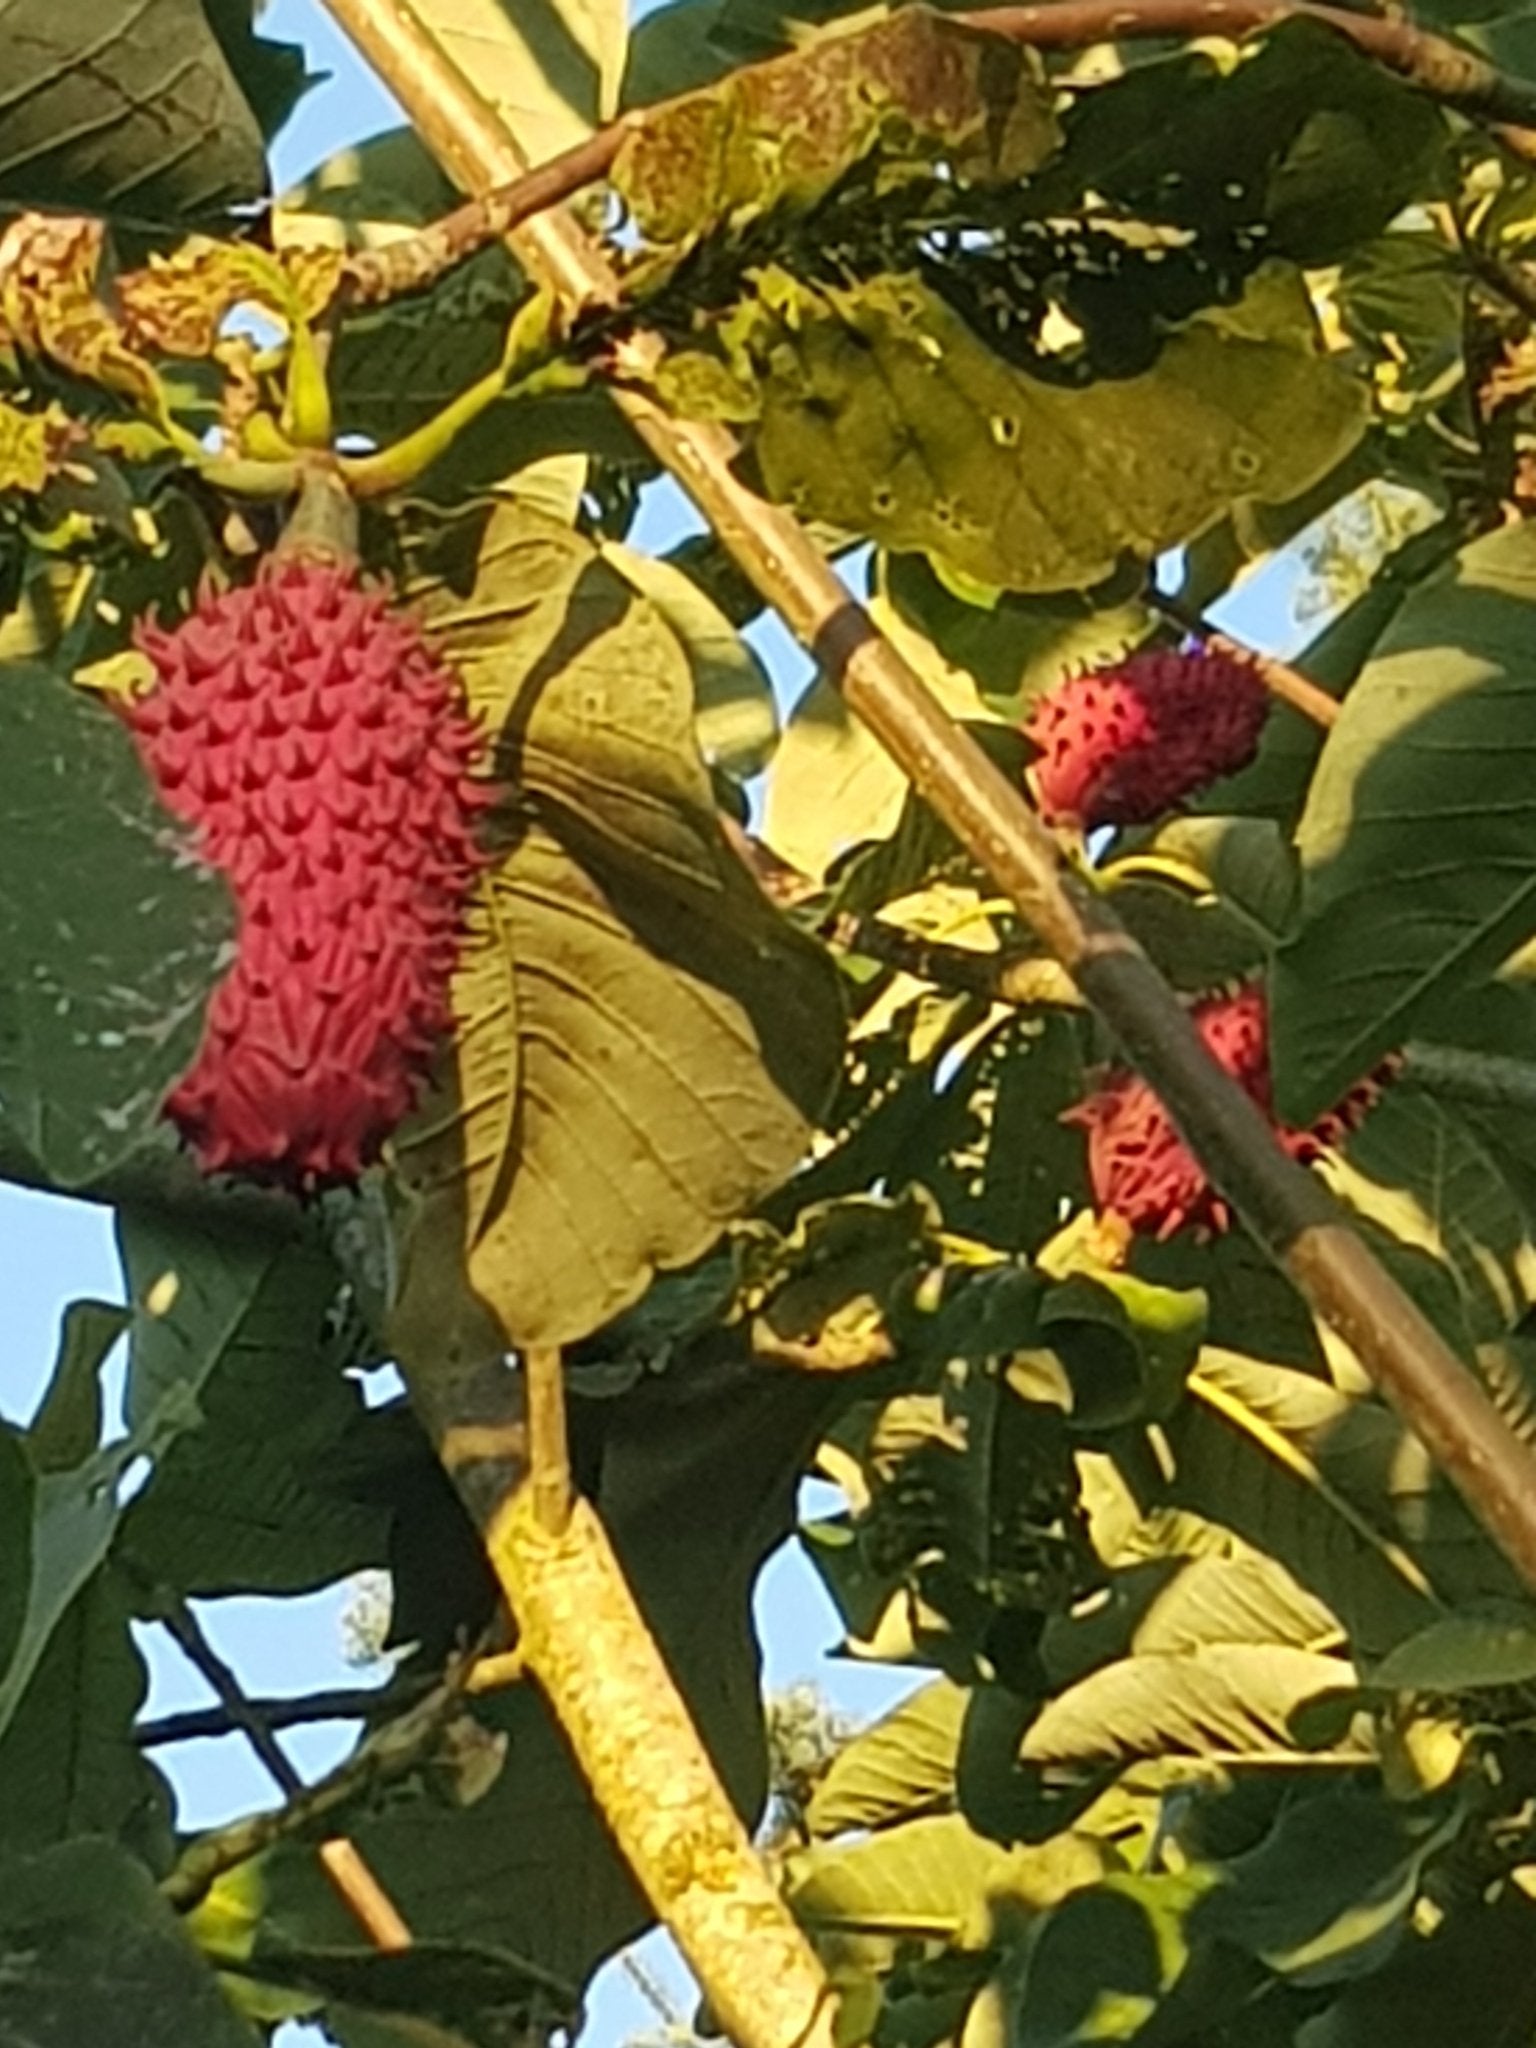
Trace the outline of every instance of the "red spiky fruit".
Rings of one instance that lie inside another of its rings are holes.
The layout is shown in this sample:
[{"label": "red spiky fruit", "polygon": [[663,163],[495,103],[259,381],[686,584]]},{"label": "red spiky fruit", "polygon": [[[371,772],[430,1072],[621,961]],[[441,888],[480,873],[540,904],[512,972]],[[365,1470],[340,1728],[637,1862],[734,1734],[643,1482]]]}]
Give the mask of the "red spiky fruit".
[{"label": "red spiky fruit", "polygon": [[[1163,1240],[1185,1226],[1220,1232],[1230,1224],[1230,1212],[1191,1154],[1155,1093],[1140,1076],[1118,1069],[1064,1118],[1087,1132],[1089,1173],[1098,1209],[1118,1215],[1133,1230]],[[1378,1097],[1394,1063],[1389,1062],[1351,1089],[1344,1099],[1309,1128],[1302,1131],[1276,1122],[1273,1111],[1266,1000],[1255,984],[1233,994],[1208,997],[1192,1007],[1191,1019],[1211,1053],[1268,1117],[1282,1146],[1299,1162],[1315,1159],[1355,1128]]]},{"label": "red spiky fruit", "polygon": [[436,659],[417,624],[348,568],[299,553],[270,559],[250,585],[203,598],[176,630],[141,624],[137,639],[155,668],[156,684],[124,709],[165,805],[195,828],[197,851],[229,879],[238,909],[238,955],[211,998],[198,1056],[165,1107],[207,1170],[234,1169],[303,1189],[356,1177],[415,1099],[427,1052],[449,1025],[448,990],[467,892],[485,860],[474,826],[492,794],[474,775],[485,748],[454,675]]},{"label": "red spiky fruit", "polygon": [[1252,660],[1208,647],[1140,652],[1113,666],[1071,677],[1037,701],[1023,729],[1041,751],[1030,771],[1040,810],[1048,822],[1085,828],[1143,823],[1156,819],[1219,777],[1235,772],[1253,759],[1268,710],[1268,693]]}]

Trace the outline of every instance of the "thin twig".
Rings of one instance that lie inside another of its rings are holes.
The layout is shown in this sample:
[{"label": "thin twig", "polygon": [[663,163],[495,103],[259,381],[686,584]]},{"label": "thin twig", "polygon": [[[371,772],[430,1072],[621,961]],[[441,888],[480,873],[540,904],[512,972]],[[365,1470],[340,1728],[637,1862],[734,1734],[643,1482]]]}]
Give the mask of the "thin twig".
[{"label": "thin twig", "polygon": [[1207,645],[1250,662],[1269,692],[1326,730],[1337,722],[1342,707],[1337,700],[1293,667],[1242,642],[1208,624],[1198,613],[1174,596],[1150,587],[1146,594],[1148,604],[1170,622],[1201,638]]},{"label": "thin twig", "polygon": [[[374,1722],[393,1717],[435,1687],[437,1679],[425,1678],[413,1681],[393,1681],[377,1688],[353,1687],[283,1698],[244,1698],[244,1714],[270,1732],[323,1721],[353,1719]],[[135,1743],[145,1749],[200,1739],[212,1739],[246,1731],[247,1722],[227,1706],[182,1711],[140,1723],[134,1730]]]},{"label": "thin twig", "polygon": [[353,1842],[345,1836],[329,1838],[319,1845],[317,1856],[332,1883],[374,1945],[381,1951],[394,1952],[410,1948],[413,1939],[411,1929]]},{"label": "thin twig", "polygon": [[356,252],[347,260],[341,287],[344,304],[374,304],[425,289],[450,270],[510,233],[533,215],[605,178],[637,117],[625,116],[501,187],[469,201],[418,232],[381,246]]},{"label": "thin twig", "polygon": [[217,1654],[186,1601],[162,1588],[157,1588],[156,1616],[197,1671],[213,1689],[232,1728],[244,1736],[286,1799],[291,1801],[304,1795],[304,1782],[276,1739],[270,1724],[248,1700],[233,1669]]},{"label": "thin twig", "polygon": [[559,1535],[569,1522],[573,1495],[569,1456],[562,1357],[559,1347],[531,1347],[522,1358],[526,1381],[529,1460],[529,1481],[539,1524],[549,1535]]},{"label": "thin twig", "polygon": [[[443,1729],[461,1705],[471,1656],[456,1659],[440,1684],[423,1701],[367,1738],[337,1769],[293,1797],[281,1808],[248,1816],[199,1837],[189,1844],[159,1888],[174,1907],[185,1912],[198,1903],[222,1874],[280,1840],[310,1834],[324,1817],[373,1789],[407,1774],[431,1751]],[[372,1899],[356,1902],[347,1899],[362,1919]]]}]

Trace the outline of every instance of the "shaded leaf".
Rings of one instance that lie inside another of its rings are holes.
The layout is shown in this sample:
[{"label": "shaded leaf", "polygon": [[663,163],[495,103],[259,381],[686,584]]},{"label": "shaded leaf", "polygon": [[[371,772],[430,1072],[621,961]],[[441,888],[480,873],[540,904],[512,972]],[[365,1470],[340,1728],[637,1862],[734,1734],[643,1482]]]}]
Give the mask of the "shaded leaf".
[{"label": "shaded leaf", "polygon": [[110,1564],[90,1577],[60,1618],[0,1743],[0,1843],[8,1850],[37,1850],[83,1835],[113,1835],[160,1868],[168,1859],[171,1842],[169,1789],[134,1741],[133,1725],[149,1690],[143,1661],[130,1635],[131,1606],[126,1588]]},{"label": "shaded leaf", "polygon": [[9,1665],[27,1618],[32,1565],[32,1542],[35,1484],[35,1469],[20,1431],[0,1422],[0,1673]]},{"label": "shaded leaf", "polygon": [[206,2048],[255,2048],[257,2036],[226,2001],[214,1976],[142,1865],[110,1842],[78,1839],[33,1857],[14,1857],[0,1862],[0,2040],[15,2048],[78,2048],[87,2041],[105,2048],[138,2048],[147,2041],[179,2040]]},{"label": "shaded leaf", "polygon": [[707,764],[741,780],[750,779],[767,765],[778,739],[778,717],[770,680],[758,656],[693,578],[668,563],[616,543],[607,543],[601,553],[650,602],[676,634],[693,670],[698,745]]},{"label": "shaded leaf", "polygon": [[1310,266],[1336,261],[1356,240],[1379,231],[1434,179],[1447,138],[1440,111],[1325,25],[1290,19],[1244,41],[1239,54],[1199,44],[1132,67],[1109,88],[1081,93],[1066,119],[1062,156],[1047,178],[1048,203],[1094,192],[1153,218],[1207,233],[1263,221],[1266,249]]},{"label": "shaded leaf", "polygon": [[203,8],[226,62],[270,145],[307,91],[320,82],[318,76],[308,72],[302,44],[276,41],[255,31],[252,17],[261,13],[261,0],[202,0]]},{"label": "shaded leaf", "polygon": [[1436,1597],[1470,1597],[1484,1572],[1483,1592],[1508,1590],[1511,1582],[1493,1551],[1452,1499],[1398,1419],[1373,1398],[1347,1395],[1314,1374],[1207,1348],[1191,1386],[1192,1397],[1167,1424],[1174,1465],[1171,1499],[1226,1527],[1274,1558],[1341,1619],[1357,1656],[1377,1655],[1433,1618]]},{"label": "shaded leaf", "polygon": [[446,1289],[463,1259],[480,1304],[459,1303],[467,1341],[515,1344],[566,1342],[583,1336],[637,1298],[654,1269],[688,1264],[795,1164],[834,1078],[841,1042],[840,1000],[831,963],[781,919],[724,841],[694,739],[692,678],[673,634],[575,534],[514,505],[495,512],[465,600],[436,578],[412,585],[477,710],[500,735],[496,770],[513,791],[508,848],[482,893],[458,973],[458,1075],[399,1134],[397,1155],[411,1221],[395,1341],[422,1357],[442,1355]]},{"label": "shaded leaf", "polygon": [[252,1232],[127,1209],[119,1218],[119,1237],[131,1294],[139,1302],[175,1292],[164,1314],[139,1317],[129,1361],[129,1415],[173,1385],[196,1390],[197,1419],[161,1457],[150,1480],[125,1510],[119,1539],[141,1574],[188,1594],[308,1592],[385,1558],[385,1511],[349,1498],[347,1456],[365,1411],[358,1390],[345,1379],[327,1320],[342,1285],[337,1267],[318,1247],[265,1238]]},{"label": "shaded leaf", "polygon": [[1367,1683],[1380,1689],[1445,1693],[1526,1684],[1536,1677],[1536,1610],[1513,1605],[1502,1607],[1492,1605],[1444,1616],[1399,1644],[1368,1674]]},{"label": "shaded leaf", "polygon": [[260,1982],[323,1996],[329,2030],[346,2043],[355,2038],[347,2023],[354,2014],[389,2028],[390,2020],[401,2020],[401,2041],[466,2045],[470,2048],[503,2048],[503,2044],[542,2038],[546,2029],[569,2028],[580,2007],[577,1990],[504,1950],[470,1943],[414,1941],[408,1951],[366,1955],[354,1951],[304,1948],[279,1939],[259,1939],[248,1967]]},{"label": "shaded leaf", "polygon": [[1287,1121],[1306,1124],[1408,1035],[1431,1025],[1436,1011],[1536,930],[1530,762],[1536,745],[1536,683],[1529,651],[1536,586],[1536,534],[1521,523],[1477,539],[1406,599],[1354,687],[1325,746],[1297,834],[1303,874],[1300,926],[1279,957],[1270,997],[1278,1108]]},{"label": "shaded leaf", "polygon": [[969,677],[988,708],[1012,717],[1021,716],[1031,701],[1078,670],[1100,667],[1122,658],[1150,634],[1154,615],[1116,580],[1099,592],[1066,591],[1044,596],[1025,596],[1009,590],[966,598],[948,588],[919,554],[892,555],[882,552],[877,558],[872,614],[928,681],[935,659]]},{"label": "shaded leaf", "polygon": [[1069,2044],[1124,2041],[1137,2037],[1176,1990],[1193,1960],[1192,1914],[1215,1880],[1208,1868],[1185,1873],[1146,1876],[1115,1873],[1064,1902],[1042,1926],[1030,1947],[1009,2036],[1014,2048],[1069,2048]]},{"label": "shaded leaf", "polygon": [[125,726],[110,712],[43,669],[29,665],[0,668],[6,735],[0,761],[0,956],[15,964],[0,992],[0,1115],[50,1178],[65,1188],[90,1184],[157,1134],[161,1098],[197,1050],[207,996],[231,952],[235,918],[223,880],[188,857],[182,832],[156,802]]},{"label": "shaded leaf", "polygon": [[[44,0],[6,0],[0,20],[7,51],[6,98],[0,126],[0,196],[23,203],[153,220],[182,229],[188,218],[220,213],[261,199],[268,189],[262,129],[234,77],[202,0],[85,0],[64,9]],[[229,20],[233,6],[224,0],[220,12]]]},{"label": "shaded leaf", "polygon": [[1248,1950],[1271,1968],[1304,1986],[1332,1984],[1363,1975],[1379,1966],[1403,1934],[1418,1891],[1422,1863],[1458,1829],[1462,1816],[1454,1805],[1429,1806],[1409,1813],[1371,1792],[1345,1788],[1294,1801],[1261,1846],[1223,1866],[1223,1884],[1195,1914],[1202,1933],[1217,1935]]},{"label": "shaded leaf", "polygon": [[130,1321],[129,1312],[119,1304],[88,1300],[70,1301],[64,1311],[59,1350],[45,1396],[27,1432],[27,1447],[34,1469],[39,1472],[64,1471],[78,1464],[98,1447],[102,1422],[101,1368]]},{"label": "shaded leaf", "polygon": [[1527,2039],[1536,2025],[1536,1982],[1529,1968],[1530,1945],[1536,1929],[1536,1913],[1522,1889],[1507,1884],[1491,1903],[1480,1900],[1455,1912],[1428,1936],[1410,1931],[1384,1969],[1347,1987],[1342,1997],[1305,2022],[1296,2037],[1298,2048],[1379,2048],[1386,2041],[1398,2048],[1441,2048],[1452,2040],[1461,2048],[1498,2048]]}]

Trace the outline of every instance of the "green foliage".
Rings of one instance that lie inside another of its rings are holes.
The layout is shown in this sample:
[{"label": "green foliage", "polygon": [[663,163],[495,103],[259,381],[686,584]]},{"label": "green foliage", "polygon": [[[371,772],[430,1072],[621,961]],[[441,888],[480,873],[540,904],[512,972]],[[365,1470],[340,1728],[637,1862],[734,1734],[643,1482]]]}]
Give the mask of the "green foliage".
[{"label": "green foliage", "polygon": [[65,1842],[39,1855],[5,1859],[0,1893],[0,2036],[46,2048],[74,2048],[85,2039],[115,2048],[168,2036],[218,2048],[253,2048],[258,2036],[229,2007],[190,1940],[140,1864],[109,1842],[84,1839]]},{"label": "green foliage", "polygon": [[189,219],[223,215],[265,196],[264,131],[296,98],[296,54],[252,38],[248,0],[87,0],[62,11],[41,0],[17,0],[5,9],[10,58],[4,115],[0,123],[0,193],[9,201],[67,210],[89,210],[181,229]]},{"label": "green foliage", "polygon": [[[666,365],[660,389],[682,409],[755,422],[752,446],[768,490],[809,516],[868,534],[886,548],[924,553],[938,570],[979,584],[1027,592],[1057,592],[1102,582],[1124,550],[1143,558],[1192,537],[1240,499],[1280,501],[1297,495],[1336,465],[1364,426],[1358,387],[1316,353],[1309,310],[1294,278],[1277,265],[1236,309],[1199,317],[1167,342],[1153,367],[1136,376],[1072,386],[1045,381],[1001,360],[920,277],[876,277],[852,289],[805,286],[781,271],[764,270],[724,332],[728,357],[675,356]],[[1018,473],[1021,449],[1033,456],[1027,487]]]},{"label": "green foliage", "polygon": [[1280,1105],[1284,1113],[1304,1123],[1407,1036],[1433,1027],[1438,1008],[1494,968],[1536,929],[1536,905],[1524,819],[1533,724],[1527,624],[1536,559],[1529,528],[1517,525],[1476,541],[1405,601],[1355,686],[1319,760],[1296,836],[1304,873],[1301,912],[1295,934],[1279,956],[1275,981],[1275,1045]]},{"label": "green foliage", "polygon": [[[910,1696],[827,1756],[824,1725],[778,1760],[769,1853],[838,1990],[845,2047],[1498,2048],[1529,2036],[1536,1639],[1526,1590],[1425,1451],[1243,1230],[1132,1240],[1099,1210],[1077,1106],[1119,1049],[823,675],[783,715],[722,533],[653,561],[634,541],[649,404],[733,428],[742,475],[800,513],[932,693],[1013,783],[1029,783],[1028,707],[1072,672],[1170,642],[1192,613],[1267,620],[1266,571],[1316,626],[1295,664],[1341,707],[1330,728],[1277,701],[1253,763],[1169,817],[1064,849],[1182,993],[1258,980],[1270,995],[1276,1114],[1305,1125],[1408,1045],[1359,1129],[1328,1129],[1316,1171],[1517,1432],[1536,1444],[1536,1107],[1530,704],[1534,182],[1514,152],[1310,18],[1252,36],[1038,51],[913,5],[848,28],[837,0],[676,0],[629,31],[615,0],[416,11],[539,161],[628,104],[673,103],[624,130],[604,231],[623,303],[556,307],[498,242],[378,300],[331,288],[339,260],[449,214],[458,194],[409,129],[343,151],[271,213],[271,241],[325,346],[333,420],[349,451],[418,431],[518,349],[516,380],[406,488],[366,504],[362,546],[459,673],[494,754],[493,870],[468,912],[447,1034],[419,1103],[359,1190],[303,1199],[199,1178],[160,1115],[238,936],[230,898],[154,802],[123,726],[86,694],[133,682],[132,628],[271,547],[296,336],[158,353],[141,311],[198,325],[197,265],[131,284],[143,229],[248,203],[303,72],[235,0],[0,7],[20,65],[0,117],[7,193],[108,215],[104,297],[69,266],[0,283],[0,948],[0,1172],[115,1203],[129,1307],[73,1302],[32,1426],[0,1428],[0,2033],[45,2048],[169,2038],[224,2048],[302,2012],[353,2048],[522,2048],[568,2022],[590,1971],[648,1917],[541,1694],[528,1684],[463,1697],[429,1738],[396,1713],[501,1615],[480,1540],[406,1399],[371,1405],[356,1370],[392,1359],[441,1408],[462,1370],[534,1344],[563,1347],[572,1457],[735,1807],[753,1823],[771,1789],[751,1591],[814,1469],[844,1500],[800,1533],[842,1616],[845,1653],[905,1667]],[[134,1632],[194,1599],[302,1593],[383,1568],[399,1672],[336,1807],[225,1874],[180,1927],[154,1891],[183,1850],[167,1786],[134,1737],[146,1680]],[[314,1853],[320,1832],[351,1838],[414,1930],[406,1953],[370,1950]],[[1526,9],[1483,2],[1427,13],[1536,80]],[[126,1338],[123,1434],[106,1394]]]},{"label": "green foliage", "polygon": [[146,788],[127,732],[109,711],[41,667],[29,664],[0,670],[7,744],[0,758],[0,831],[8,848],[0,892],[0,957],[26,965],[0,992],[0,1112],[11,1137],[55,1184],[73,1188],[95,1181],[158,1136],[160,1099],[196,1050],[207,992],[234,934],[228,893],[220,878],[187,857],[183,837]]},{"label": "green foliage", "polygon": [[[775,916],[724,841],[694,737],[694,679],[672,628],[575,534],[513,504],[496,513],[482,536],[451,528],[409,586],[464,678],[470,702],[500,735],[496,770],[519,788],[525,814],[498,868],[458,974],[459,1070],[399,1142],[406,1271],[392,1340],[413,1358],[438,1353],[460,1282],[457,1247],[466,1247],[471,1296],[459,1311],[481,1344],[487,1308],[507,1343],[570,1342],[631,1303],[655,1268],[686,1264],[791,1167],[834,1080],[842,1015],[825,958]],[[771,1028],[786,1012],[796,1020],[792,1035]]]}]

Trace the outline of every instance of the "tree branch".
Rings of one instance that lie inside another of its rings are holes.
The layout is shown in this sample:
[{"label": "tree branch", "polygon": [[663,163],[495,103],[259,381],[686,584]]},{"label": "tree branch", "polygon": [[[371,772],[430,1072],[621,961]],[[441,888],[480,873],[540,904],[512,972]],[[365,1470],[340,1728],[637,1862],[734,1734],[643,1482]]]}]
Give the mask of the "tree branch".
[{"label": "tree branch", "polygon": [[[1465,115],[1519,128],[1536,128],[1536,87],[1441,37],[1394,18],[1294,0],[1046,0],[1044,5],[974,9],[953,18],[976,30],[1037,48],[1065,50],[1110,40],[1225,34],[1234,38],[1302,14],[1324,22],[1405,81]],[[414,235],[349,257],[341,286],[343,303],[372,304],[424,289],[459,263],[608,176],[628,136],[677,102],[666,99],[624,115],[533,169],[510,170],[490,188]],[[484,183],[444,154],[442,160],[468,190]],[[763,60],[768,64],[795,62],[792,56]]]},{"label": "tree branch", "polygon": [[[189,1910],[203,1898],[221,1875],[278,1841],[308,1833],[329,1814],[375,1788],[406,1775],[429,1754],[446,1724],[460,1707],[472,1656],[467,1654],[453,1661],[442,1681],[421,1702],[367,1738],[357,1751],[326,1777],[300,1790],[279,1809],[247,1816],[193,1840],[160,1885],[161,1893],[180,1911]],[[347,1900],[369,1931],[374,1899],[383,1896],[375,1885]]]},{"label": "tree branch", "polygon": [[[1203,1168],[1314,1309],[1356,1352],[1531,1587],[1536,1589],[1536,1462],[1426,1318],[1377,1262],[1318,1180],[1284,1155],[1258,1108],[1208,1054],[1171,988],[1101,899],[1063,866],[1056,843],[1002,772],[934,700],[911,665],[879,634],[787,511],[756,498],[734,474],[735,442],[721,426],[675,420],[642,390],[616,389],[613,397],[639,435],[688,492],[731,554],[928,801],[1075,980],[1161,1098]],[[1056,4],[966,19],[1045,48],[1126,33],[1237,32],[1308,10],[1444,97],[1493,119],[1536,122],[1536,88],[1503,79],[1483,62],[1398,23],[1320,9],[1290,10],[1259,0],[1148,0],[1111,6],[1100,0],[1056,0]],[[327,0],[328,8],[399,98],[427,144],[466,190],[483,192],[514,179],[526,168],[513,136],[417,19],[406,0]],[[535,215],[509,239],[530,274],[577,303],[614,299],[619,283],[604,256],[562,209]],[[661,362],[663,344],[640,334],[626,351],[642,374]],[[639,1873],[662,1913],[671,1916],[653,1871]],[[708,1984],[711,1956],[693,1958]]]}]

